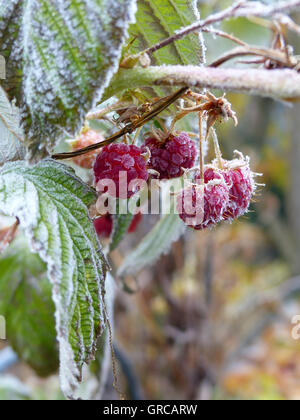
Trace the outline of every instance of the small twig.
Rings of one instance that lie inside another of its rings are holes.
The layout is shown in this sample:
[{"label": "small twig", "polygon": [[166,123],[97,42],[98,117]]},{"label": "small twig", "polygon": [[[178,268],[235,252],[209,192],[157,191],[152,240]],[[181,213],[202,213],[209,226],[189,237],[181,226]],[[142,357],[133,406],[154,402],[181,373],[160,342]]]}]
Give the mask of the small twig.
[{"label": "small twig", "polygon": [[104,118],[107,114],[111,112],[120,110],[120,109],[133,106],[132,102],[118,102],[116,103],[108,106],[102,109],[89,112],[86,117],[86,120],[99,120]]},{"label": "small twig", "polygon": [[281,24],[290,30],[300,35],[300,26],[295,23],[289,16],[281,14],[279,14],[275,16],[275,19]]},{"label": "small twig", "polygon": [[105,146],[112,143],[124,135],[133,133],[137,128],[141,127],[154,118],[166,109],[186,93],[189,88],[185,86],[166,98],[163,102],[159,101],[158,105],[154,105],[152,110],[147,113],[143,116],[136,122],[127,124],[125,127],[110,137],[103,141],[89,146],[85,148],[73,152],[65,153],[61,153],[53,155],[52,154],[52,158],[56,160],[62,160],[71,158],[82,155],[91,151],[96,150]]},{"label": "small twig", "polygon": [[287,57],[286,53],[277,50],[258,47],[252,47],[249,46],[245,47],[238,47],[226,53],[212,63],[211,62],[210,67],[217,67],[232,59],[236,57],[243,56],[251,55],[264,57],[269,60],[276,62],[288,68],[295,68],[298,64],[298,60],[294,57]]},{"label": "small twig", "polygon": [[231,34],[229,34],[223,31],[215,29],[215,28],[210,27],[208,28],[203,28],[202,31],[208,33],[218,36],[222,37],[238,44],[242,46],[248,46],[248,44]]}]

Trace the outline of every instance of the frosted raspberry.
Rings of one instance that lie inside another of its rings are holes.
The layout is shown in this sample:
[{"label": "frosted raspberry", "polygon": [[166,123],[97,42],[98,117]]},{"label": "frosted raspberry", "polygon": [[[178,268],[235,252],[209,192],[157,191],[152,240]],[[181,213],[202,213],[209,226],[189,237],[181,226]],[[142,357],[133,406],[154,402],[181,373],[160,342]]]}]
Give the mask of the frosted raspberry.
[{"label": "frosted raspberry", "polygon": [[222,180],[218,182],[211,181],[204,185],[192,185],[182,191],[177,198],[177,209],[179,213],[179,217],[189,226],[197,230],[201,230],[219,222],[223,219],[223,215],[228,206],[229,200],[229,188]]},{"label": "frosted raspberry", "polygon": [[[72,145],[72,150],[75,151],[103,141],[104,137],[96,131],[89,129],[91,130],[81,133]],[[73,162],[79,166],[85,169],[91,169],[93,166],[95,160],[98,153],[97,151],[92,151],[86,154],[73,158]]]},{"label": "frosted raspberry", "polygon": [[164,141],[160,141],[155,138],[150,137],[146,139],[145,144],[149,149],[151,153],[151,157],[149,163],[149,168],[156,170],[160,174],[159,179],[168,179],[178,177],[183,174],[183,168],[188,169],[193,167],[197,153],[194,141],[189,136],[186,132],[182,132],[177,135],[171,135]]},{"label": "frosted raspberry", "polygon": [[[241,154],[239,159],[235,159],[231,161],[223,161],[224,169],[220,170],[212,167],[207,168],[204,173],[204,179],[205,183],[214,180],[223,178],[230,189],[229,192],[229,203],[227,208],[223,215],[223,219],[231,221],[236,218],[240,217],[248,211],[252,197],[255,192],[255,188],[254,175],[249,166],[249,160],[245,159]],[[196,182],[200,180],[198,174],[196,177]]]},{"label": "frosted raspberry", "polygon": [[[142,150],[138,147],[134,145],[127,145],[122,143],[105,146],[97,157],[94,166],[94,172],[96,184],[101,180],[109,179],[113,181],[116,189],[116,196],[124,199],[129,198],[141,188],[133,181],[147,181],[148,177],[148,173],[145,160],[142,154]],[[123,179],[125,174],[127,179]]]},{"label": "frosted raspberry", "polygon": [[97,233],[99,237],[105,238],[109,238],[112,232],[113,226],[113,220],[111,215],[107,213],[107,215],[99,217],[94,220],[94,226]]},{"label": "frosted raspberry", "polygon": [[133,233],[135,232],[143,217],[142,213],[137,213],[133,218],[128,230],[128,233]]}]

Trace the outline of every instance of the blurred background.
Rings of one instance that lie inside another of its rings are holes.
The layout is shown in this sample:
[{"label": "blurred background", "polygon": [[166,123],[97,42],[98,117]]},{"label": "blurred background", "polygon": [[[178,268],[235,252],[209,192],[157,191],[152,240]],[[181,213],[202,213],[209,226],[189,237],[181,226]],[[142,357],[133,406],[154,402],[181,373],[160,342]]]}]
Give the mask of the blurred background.
[{"label": "blurred background", "polygon": [[[251,157],[252,169],[264,174],[260,182],[267,184],[260,191],[248,214],[231,225],[223,224],[213,231],[189,232],[172,246],[169,255],[164,256],[153,266],[143,270],[136,278],[129,277],[124,280],[128,290],[118,280],[115,313],[115,343],[121,386],[131,398],[162,399],[251,399],[300,400],[300,340],[292,337],[292,318],[300,313],[300,109],[300,104],[285,104],[266,99],[231,94],[227,96],[239,118],[238,128],[233,128],[232,122],[217,127],[224,158],[231,159],[235,148]],[[26,363],[15,360],[7,341],[0,341],[0,399],[13,398],[29,398],[44,399],[61,398],[57,375],[41,379]],[[269,45],[272,39],[269,31],[244,19],[223,23],[223,29],[254,45]],[[118,266],[127,252],[151,229],[155,222],[155,216],[145,216],[136,235],[125,239],[119,249],[111,255],[113,264]],[[231,41],[205,36],[208,47],[208,63],[225,51],[233,47]],[[224,8],[228,2],[206,1],[201,6],[203,16],[219,7]],[[108,380],[105,393],[106,398],[118,398],[111,385],[112,380]],[[295,46],[296,54],[300,46],[299,38],[290,37],[289,41]],[[227,66],[240,65],[229,62]]]}]

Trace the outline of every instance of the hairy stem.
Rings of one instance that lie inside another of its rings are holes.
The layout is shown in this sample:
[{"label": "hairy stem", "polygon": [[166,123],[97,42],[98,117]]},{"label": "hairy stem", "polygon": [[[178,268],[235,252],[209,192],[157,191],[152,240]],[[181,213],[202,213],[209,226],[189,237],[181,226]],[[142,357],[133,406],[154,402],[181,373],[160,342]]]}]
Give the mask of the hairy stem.
[{"label": "hairy stem", "polygon": [[129,87],[132,89],[141,87],[158,86],[184,86],[213,89],[219,89],[226,92],[234,92],[252,95],[267,97],[284,100],[297,100],[300,96],[300,74],[293,70],[288,69],[280,70],[250,69],[232,69],[212,68],[193,66],[167,66],[157,67],[155,66],[146,68],[122,69],[116,74],[110,86],[108,87],[102,100],[105,100]]}]

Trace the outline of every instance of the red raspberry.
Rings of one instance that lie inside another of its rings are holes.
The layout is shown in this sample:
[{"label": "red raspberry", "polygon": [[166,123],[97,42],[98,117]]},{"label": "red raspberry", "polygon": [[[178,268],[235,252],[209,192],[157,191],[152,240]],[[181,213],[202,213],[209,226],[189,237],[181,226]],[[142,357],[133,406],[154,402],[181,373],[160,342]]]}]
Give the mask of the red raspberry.
[{"label": "red raspberry", "polygon": [[197,153],[194,141],[189,136],[186,132],[182,132],[177,135],[170,135],[166,141],[161,141],[151,137],[146,139],[145,146],[149,148],[151,155],[149,166],[152,170],[153,169],[160,173],[159,179],[168,179],[178,177],[183,174],[183,168],[188,169],[193,167]]},{"label": "red raspberry", "polygon": [[[75,151],[103,141],[104,137],[99,133],[95,131],[90,129],[91,130],[81,133],[75,141],[72,146],[72,150]],[[73,162],[79,166],[85,169],[91,169],[93,166],[95,160],[98,153],[97,151],[92,151],[86,154],[73,158]]]},{"label": "red raspberry", "polygon": [[128,230],[128,233],[133,233],[135,232],[143,217],[142,213],[137,213],[133,218]]},{"label": "red raspberry", "polygon": [[[189,226],[197,230],[201,230],[209,226],[217,223],[223,219],[223,215],[228,206],[229,200],[229,190],[227,185],[223,182],[217,183],[212,181],[203,186],[199,185],[192,185],[181,192],[177,199],[177,209],[179,213],[179,217]],[[204,196],[203,193],[203,187],[204,189]]]},{"label": "red raspberry", "polygon": [[111,215],[107,213],[107,215],[99,217],[94,220],[94,226],[97,233],[99,237],[108,238],[109,238],[112,232],[113,226],[113,220]]},{"label": "red raspberry", "polygon": [[134,145],[128,145],[121,143],[117,144],[112,144],[104,147],[98,156],[94,165],[94,172],[96,184],[101,180],[109,179],[113,181],[116,189],[116,196],[124,199],[129,198],[141,188],[134,181],[142,180],[143,181],[147,181],[148,177],[148,172],[146,166],[146,162],[142,154],[142,150],[138,147]]}]

